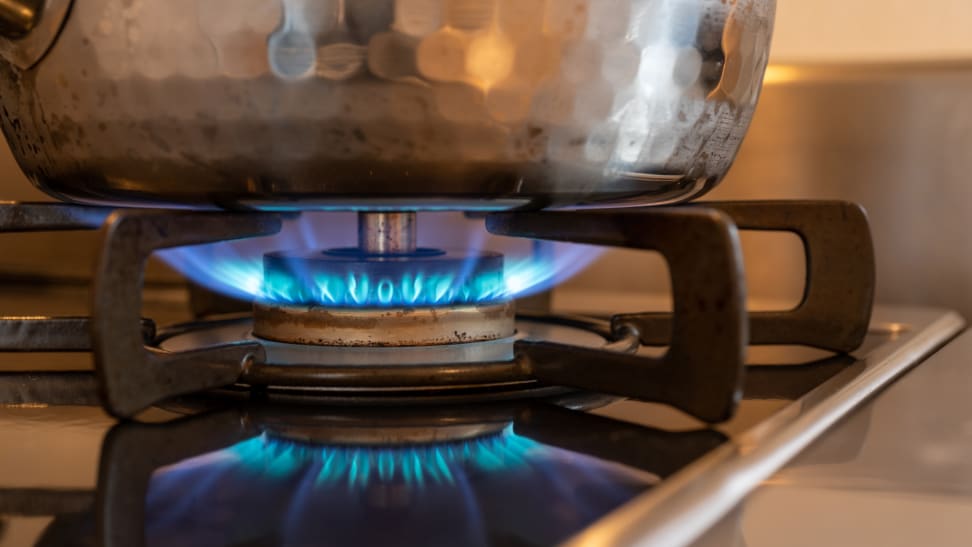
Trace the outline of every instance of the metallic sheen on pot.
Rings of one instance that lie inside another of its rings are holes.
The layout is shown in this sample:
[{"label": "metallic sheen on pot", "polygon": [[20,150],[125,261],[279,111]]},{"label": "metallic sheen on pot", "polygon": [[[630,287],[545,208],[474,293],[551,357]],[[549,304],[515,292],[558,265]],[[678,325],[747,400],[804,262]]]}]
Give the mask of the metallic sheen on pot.
[{"label": "metallic sheen on pot", "polygon": [[752,117],[767,60],[775,3],[771,0],[76,0],[26,2],[41,16],[31,29],[10,32],[0,45],[0,96],[3,130],[23,170],[41,189],[66,200],[93,203],[249,208],[496,209],[629,201],[652,205],[689,200],[712,188],[727,172]]}]

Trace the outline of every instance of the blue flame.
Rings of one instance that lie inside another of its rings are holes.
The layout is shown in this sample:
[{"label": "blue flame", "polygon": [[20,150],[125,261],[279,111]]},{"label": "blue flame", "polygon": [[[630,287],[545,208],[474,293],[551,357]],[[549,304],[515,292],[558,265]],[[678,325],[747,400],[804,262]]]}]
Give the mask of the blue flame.
[{"label": "blue flame", "polygon": [[502,272],[481,272],[465,277],[460,274],[427,275],[421,271],[413,272],[406,271],[395,279],[384,277],[373,279],[366,274],[349,274],[345,277],[334,275],[316,275],[311,283],[305,283],[295,280],[292,276],[280,273],[268,273],[264,277],[260,299],[295,304],[318,304],[339,307],[417,307],[447,304],[485,303],[504,299],[507,293]]},{"label": "blue flame", "polygon": [[533,453],[542,448],[538,443],[514,434],[511,425],[499,434],[460,442],[420,445],[374,447],[364,446],[324,446],[287,441],[262,435],[238,444],[229,449],[248,469],[277,478],[283,478],[311,467],[317,470],[316,485],[327,486],[343,483],[352,488],[363,488],[374,482],[398,482],[420,487],[428,483],[441,484],[455,484],[457,470],[471,467],[488,472],[496,472],[525,465]]},{"label": "blue flame", "polygon": [[[556,243],[537,244],[526,240],[493,236],[483,229],[481,220],[468,219],[453,213],[425,213],[419,217],[419,239],[424,246],[474,251],[491,250],[505,254],[504,278],[470,276],[466,270],[453,277],[432,279],[415,275],[405,275],[400,279],[357,279],[339,278],[318,280],[314,294],[304,295],[321,304],[339,306],[380,305],[386,300],[390,306],[399,304],[420,306],[452,301],[466,303],[491,301],[527,296],[550,288],[577,274],[598,257],[602,250],[590,246]],[[297,219],[285,221],[282,233],[273,236],[166,250],[158,253],[166,263],[197,283],[222,294],[245,300],[269,298],[296,300],[275,280],[263,280],[263,254],[269,251],[322,249],[351,246],[356,239],[356,221],[352,213],[305,213]]]}]

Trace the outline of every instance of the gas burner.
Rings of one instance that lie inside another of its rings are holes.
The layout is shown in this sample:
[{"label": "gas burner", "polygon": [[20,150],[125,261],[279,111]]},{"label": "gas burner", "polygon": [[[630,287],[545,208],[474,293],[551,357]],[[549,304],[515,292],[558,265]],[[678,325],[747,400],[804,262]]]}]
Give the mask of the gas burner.
[{"label": "gas burner", "polygon": [[[204,391],[305,403],[316,400],[370,406],[528,398],[578,390],[664,403],[709,423],[729,419],[738,403],[745,374],[745,355],[748,344],[798,344],[840,352],[856,350],[867,333],[874,288],[874,257],[866,216],[857,205],[835,202],[734,202],[663,208],[571,212],[505,213],[488,215],[485,226],[497,235],[659,251],[667,261],[672,278],[674,312],[615,315],[609,321],[521,318],[514,325],[512,304],[481,286],[496,278],[501,259],[490,254],[456,258],[417,247],[413,213],[372,213],[360,215],[358,249],[310,255],[268,255],[270,277],[282,277],[297,288],[286,298],[258,301],[252,319],[200,323],[155,333],[153,322],[140,318],[143,273],[146,260],[155,250],[273,234],[281,229],[281,217],[267,213],[107,210],[63,205],[10,204],[0,207],[0,231],[95,229],[102,225],[104,245],[94,280],[91,318],[3,318],[0,322],[0,349],[19,351],[92,351],[104,407],[123,419],[174,396]],[[737,229],[791,231],[804,241],[808,267],[804,301],[793,311],[746,313],[744,278]],[[449,273],[461,262],[466,276],[449,276],[440,306],[408,306],[407,298],[440,292],[407,291],[400,281],[411,267]],[[366,290],[345,284],[344,301],[363,300],[361,310],[321,301],[321,278],[379,279]],[[404,329],[384,334],[395,320]],[[667,346],[663,355],[642,349]],[[375,325],[366,334],[361,325]]]},{"label": "gas burner", "polygon": [[359,213],[359,247],[310,252],[272,252],[264,256],[264,297],[253,304],[253,333],[256,337],[277,342],[323,346],[361,346],[412,347],[482,342],[510,338],[514,333],[514,307],[505,293],[503,278],[503,256],[496,253],[454,253],[415,246],[415,213]]}]

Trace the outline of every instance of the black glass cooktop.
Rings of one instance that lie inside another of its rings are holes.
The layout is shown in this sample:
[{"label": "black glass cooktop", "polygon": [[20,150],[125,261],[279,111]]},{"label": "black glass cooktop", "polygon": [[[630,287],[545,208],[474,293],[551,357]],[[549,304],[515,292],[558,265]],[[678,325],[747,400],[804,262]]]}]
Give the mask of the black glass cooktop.
[{"label": "black glass cooktop", "polygon": [[524,403],[414,409],[285,408],[251,401],[230,403],[207,398],[183,399],[145,413],[143,422],[114,423],[91,406],[7,405],[0,417],[0,435],[7,453],[0,471],[0,512],[3,522],[0,545],[175,545],[547,545],[563,541],[728,439],[723,433],[707,429],[673,432],[636,425],[588,412],[613,402],[600,396],[576,395]]},{"label": "black glass cooktop", "polygon": [[[169,401],[138,416],[138,421],[119,422],[103,412],[87,354],[0,354],[0,547],[44,545],[187,546],[328,545],[547,545],[564,541],[645,492],[840,372],[863,367],[860,360],[813,350],[764,354],[763,361],[791,363],[787,366],[750,366],[742,405],[734,420],[713,428],[665,406],[573,392],[539,400],[434,406],[372,408],[283,405],[254,396],[236,397],[200,395]],[[146,300],[155,315],[176,317],[182,303],[160,292]],[[45,292],[44,306],[57,308],[66,301],[57,289]]]}]

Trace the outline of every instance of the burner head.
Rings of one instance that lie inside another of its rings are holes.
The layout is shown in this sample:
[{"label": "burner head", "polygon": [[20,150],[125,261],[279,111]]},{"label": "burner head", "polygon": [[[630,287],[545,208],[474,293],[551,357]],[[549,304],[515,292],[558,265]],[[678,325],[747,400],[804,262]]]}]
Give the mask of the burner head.
[{"label": "burner head", "polygon": [[494,304],[400,309],[334,309],[317,306],[295,306],[259,303],[254,303],[254,336],[280,342],[327,346],[427,346],[489,341],[511,337],[514,333],[515,309],[512,301]]},{"label": "burner head", "polygon": [[399,253],[371,253],[355,248],[306,253],[280,252],[265,255],[265,300],[254,303],[254,335],[279,342],[327,346],[426,346],[488,341],[511,337],[514,333],[514,306],[505,296],[502,255],[492,253],[458,254],[421,248]]}]

